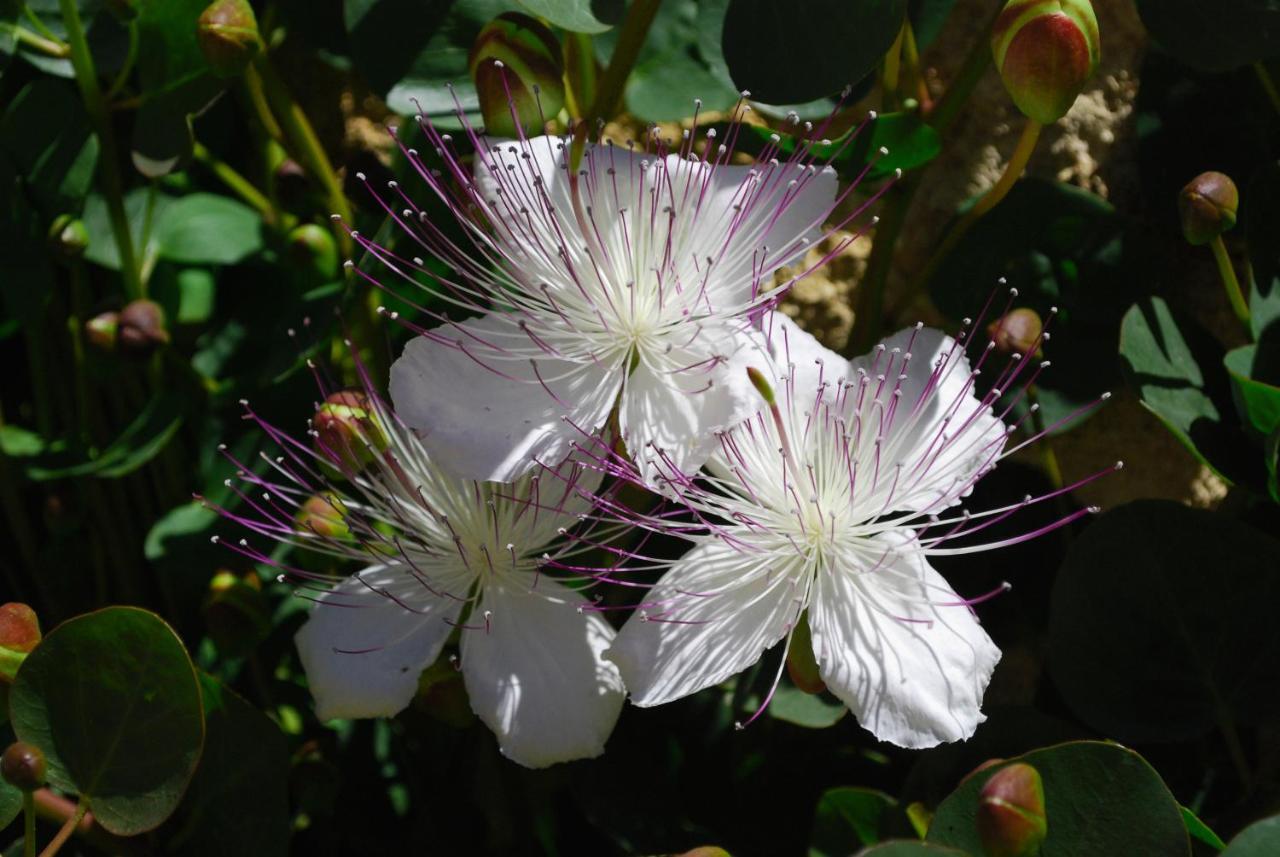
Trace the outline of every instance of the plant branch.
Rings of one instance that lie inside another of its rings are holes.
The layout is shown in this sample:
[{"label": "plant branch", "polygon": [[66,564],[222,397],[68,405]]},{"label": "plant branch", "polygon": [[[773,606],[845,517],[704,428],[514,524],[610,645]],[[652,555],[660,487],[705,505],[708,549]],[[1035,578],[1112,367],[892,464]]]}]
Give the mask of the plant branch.
[{"label": "plant branch", "polygon": [[75,812],[68,818],[52,840],[40,853],[40,857],[53,857],[61,848],[70,837],[80,823],[87,815],[88,807],[86,803],[81,802],[76,808]]},{"label": "plant branch", "polygon": [[593,122],[611,116],[621,99],[624,87],[662,0],[634,0],[620,29],[618,39],[608,66],[599,78],[597,91],[586,119]]},{"label": "plant branch", "polygon": [[1212,240],[1210,244],[1228,299],[1235,314],[1251,335],[1251,313],[1234,270],[1232,263],[1221,236],[1217,235]]}]

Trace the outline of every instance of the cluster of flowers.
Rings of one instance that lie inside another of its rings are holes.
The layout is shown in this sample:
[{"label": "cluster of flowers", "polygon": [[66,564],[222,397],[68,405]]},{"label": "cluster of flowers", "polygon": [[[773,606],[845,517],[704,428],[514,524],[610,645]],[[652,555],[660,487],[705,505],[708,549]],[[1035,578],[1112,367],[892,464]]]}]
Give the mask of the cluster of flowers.
[{"label": "cluster of flowers", "polygon": [[[433,286],[414,337],[392,367],[388,402],[366,376],[363,391],[328,391],[304,442],[258,420],[281,452],[256,468],[238,462],[240,507],[224,512],[258,535],[359,562],[367,567],[341,582],[281,562],[243,539],[231,546],[257,562],[272,563],[317,605],[296,640],[320,718],[391,716],[410,704],[422,673],[453,640],[470,703],[510,759],[537,767],[601,753],[627,695],[642,707],[682,698],[742,671],[781,641],[787,658],[812,665],[821,681],[877,739],[922,748],[968,737],[983,719],[979,704],[1000,654],[971,607],[983,599],[960,597],[928,563],[932,556],[998,547],[970,538],[1036,500],[972,514],[960,505],[979,479],[1015,450],[1013,407],[1040,370],[1038,340],[999,369],[991,391],[975,393],[975,378],[996,351],[966,357],[977,323],[958,339],[919,326],[897,333],[852,362],[830,352],[775,308],[792,283],[848,246],[848,232],[808,267],[817,240],[864,217],[875,196],[858,205],[805,146],[786,154],[776,136],[750,167],[734,162],[740,124],[686,136],[675,149],[654,131],[640,146],[570,135],[496,141],[467,129],[463,145],[422,121],[435,158],[404,150],[434,198],[422,208],[395,183],[373,195],[426,257],[407,258],[352,232],[383,270],[357,272],[377,287],[396,277]],[[674,539],[691,545],[681,557],[648,547]],[[1076,520],[1084,509],[1014,541]],[[630,610],[619,631],[605,616]]]}]

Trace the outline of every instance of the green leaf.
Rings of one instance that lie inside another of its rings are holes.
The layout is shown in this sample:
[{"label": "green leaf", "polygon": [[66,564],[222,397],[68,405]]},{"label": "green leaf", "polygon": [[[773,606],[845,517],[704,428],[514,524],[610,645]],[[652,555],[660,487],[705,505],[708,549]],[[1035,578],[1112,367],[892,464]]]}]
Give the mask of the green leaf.
[{"label": "green leaf", "polygon": [[1234,838],[1219,857],[1272,857],[1280,852],[1280,816],[1273,816],[1252,824]]},{"label": "green leaf", "polygon": [[180,325],[198,325],[208,321],[214,311],[217,287],[215,277],[209,269],[200,267],[180,268],[170,265],[157,266],[150,282],[150,296],[164,308],[167,317],[172,323]]},{"label": "green leaf", "polygon": [[847,713],[847,708],[839,701],[822,694],[813,694],[807,693],[787,683],[779,685],[767,709],[772,718],[810,729],[822,729],[834,725]]},{"label": "green leaf", "polygon": [[671,52],[655,56],[636,66],[629,77],[624,93],[627,110],[638,119],[651,122],[673,121],[692,116],[694,112],[694,99],[701,99],[703,111],[729,111],[738,100],[738,93],[721,81],[714,72],[685,48],[679,48]]},{"label": "green leaf", "polygon": [[1126,742],[1182,740],[1197,737],[1226,719],[1255,723],[1280,714],[1280,625],[1274,621],[1280,607],[1280,541],[1223,515],[1185,507],[1170,501],[1144,500],[1123,505],[1097,519],[1071,544],[1053,589],[1049,625],[1049,671],[1067,704],[1081,719],[1100,732]]},{"label": "green leaf", "polygon": [[88,802],[98,823],[113,833],[129,836],[155,828],[169,816],[180,801],[196,767],[205,734],[200,692],[193,666],[177,635],[156,615],[135,607],[111,607],[66,621],[48,634],[25,661],[11,689],[10,710],[16,736],[39,747],[47,757],[49,782],[57,788],[78,794]]},{"label": "green leaf", "polygon": [[257,212],[236,200],[210,193],[193,193],[178,199],[170,206],[164,219],[157,226],[158,252],[164,258],[185,264],[236,264],[262,248],[262,222]]},{"label": "green leaf", "polygon": [[1237,481],[1249,474],[1248,442],[1231,415],[1230,395],[1221,365],[1221,349],[1210,335],[1189,321],[1176,316],[1162,299],[1154,296],[1133,306],[1123,318],[1119,349],[1126,377],[1145,405],[1197,458],[1229,481]]},{"label": "green leaf", "polygon": [[185,857],[217,857],[234,854],[251,854],[255,857],[283,857],[288,854],[290,823],[288,786],[289,752],[286,738],[274,722],[214,678],[202,673],[200,679],[206,725],[206,737],[199,765],[174,820],[175,831],[167,844],[166,853]]},{"label": "green leaf", "polygon": [[1144,25],[1157,42],[1182,62],[1203,71],[1220,72],[1280,54],[1280,4],[1273,0],[1138,0],[1137,6]]},{"label": "green leaf", "polygon": [[[165,221],[168,207],[174,203],[173,198],[159,193],[152,186],[133,189],[125,195],[124,206],[136,257],[141,261],[153,256],[158,252],[157,230],[159,225]],[[82,219],[90,240],[85,255],[85,259],[114,271],[120,271],[120,258],[108,214],[105,198],[100,193],[91,193],[86,200]]]},{"label": "green leaf", "polygon": [[1191,810],[1184,806],[1180,806],[1180,811],[1189,836],[1217,850],[1223,849],[1226,845],[1217,834],[1210,828]]},{"label": "green leaf", "polygon": [[1280,342],[1266,342],[1256,345],[1243,346],[1229,352],[1223,360],[1231,379],[1237,411],[1248,427],[1263,437],[1267,437],[1280,426],[1280,356]]},{"label": "green leaf", "polygon": [[[594,34],[608,30],[616,20],[616,13],[621,10],[621,3],[603,3],[599,0],[517,0],[531,14],[545,19],[555,25],[569,31]],[[605,11],[615,14],[605,16],[611,19],[609,23],[600,20],[595,13],[595,8],[600,6],[615,7]]]},{"label": "green leaf", "polygon": [[[1053,363],[1037,380],[1045,424],[1062,422],[1119,381],[1115,345],[1122,316],[1157,269],[1135,227],[1098,196],[1064,184],[1029,178],[1019,181],[1002,202],[973,226],[938,268],[928,286],[935,305],[952,320],[975,316],[991,298],[1001,277],[1020,292],[1014,306],[1032,308],[1046,319],[1054,306],[1058,311],[1051,324],[1052,340],[1044,344],[1044,356]],[[1066,431],[1083,417],[1062,423],[1055,431]],[[994,300],[999,307],[1006,297],[999,293]],[[992,379],[979,379],[981,384],[993,383]]]},{"label": "green leaf", "polygon": [[30,83],[18,93],[0,119],[0,144],[9,152],[20,172],[32,198],[48,219],[63,213],[78,213],[91,186],[98,156],[98,141],[91,131],[89,120],[71,83],[42,77]]},{"label": "green leaf", "polygon": [[[23,793],[0,776],[0,831],[8,826],[22,811]],[[7,721],[7,695],[8,685],[0,683],[0,745],[7,748],[14,740],[13,732]]]},{"label": "green leaf", "polygon": [[90,475],[95,475],[101,478],[115,478],[129,474],[146,464],[162,450],[179,427],[183,419],[184,397],[178,391],[168,390],[156,394],[114,441],[94,457],[67,463],[51,460],[34,463],[27,470],[30,479],[42,481]]},{"label": "green leaf", "polygon": [[887,794],[873,789],[853,787],[839,787],[826,790],[821,797],[816,808],[809,848],[809,857],[845,857],[854,845],[871,846],[881,840],[884,815],[897,809],[897,802]]},{"label": "green leaf", "polygon": [[929,842],[961,848],[976,854],[984,853],[977,831],[976,816],[979,792],[989,778],[1006,765],[1022,761],[1036,768],[1043,780],[1049,831],[1040,852],[1041,857],[1081,857],[1085,855],[1190,855],[1190,848],[1179,806],[1157,773],[1139,755],[1126,748],[1109,743],[1082,741],[1036,750],[974,774],[938,806],[927,837]]},{"label": "green leaf", "polygon": [[[1271,162],[1258,170],[1250,180],[1244,196],[1242,216],[1244,220],[1249,259],[1253,272],[1249,301],[1252,328],[1255,340],[1262,341],[1270,335],[1280,334],[1280,243],[1274,239],[1280,232],[1280,162]],[[1277,327],[1276,331],[1269,331],[1273,326]]]},{"label": "green leaf", "polygon": [[857,853],[856,857],[968,857],[967,852],[930,843],[906,840],[883,843],[863,850]]},{"label": "green leaf", "polygon": [[809,0],[803,3],[780,3],[775,0],[731,0],[725,21],[722,41],[724,56],[736,88],[749,90],[754,98],[778,104],[807,101],[836,92],[861,80],[877,66],[901,29],[908,0],[863,0],[855,5],[841,0]]}]

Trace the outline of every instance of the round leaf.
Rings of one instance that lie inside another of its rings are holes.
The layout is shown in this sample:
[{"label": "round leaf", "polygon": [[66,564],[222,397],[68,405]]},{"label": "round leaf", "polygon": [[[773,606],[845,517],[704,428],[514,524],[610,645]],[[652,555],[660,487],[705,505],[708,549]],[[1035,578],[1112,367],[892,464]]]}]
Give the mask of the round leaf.
[{"label": "round leaf", "polygon": [[1043,780],[1048,829],[1040,857],[1080,857],[1084,855],[1190,855],[1190,846],[1178,804],[1156,772],[1139,755],[1122,746],[1099,742],[1075,742],[1037,750],[972,775],[939,805],[928,834],[928,842],[961,848],[975,854],[984,854],[976,824],[977,799],[985,782],[997,771],[1011,763],[1024,762],[1036,768]]},{"label": "round leaf", "polygon": [[[568,31],[586,33],[599,33],[608,30],[621,9],[621,2],[612,0],[517,0],[530,12]],[[602,21],[597,13],[604,16],[609,22]]]},{"label": "round leaf", "polygon": [[1182,62],[1205,71],[1220,72],[1280,54],[1280,5],[1274,0],[1138,0],[1138,10],[1144,24],[1158,43]]},{"label": "round leaf", "polygon": [[847,708],[837,700],[824,694],[811,694],[785,683],[779,686],[767,710],[774,719],[782,720],[802,727],[814,729],[823,729],[835,724],[847,713]]},{"label": "round leaf", "polygon": [[886,793],[866,788],[840,787],[824,791],[816,809],[808,857],[844,857],[854,844],[872,845],[880,841],[886,813],[894,812],[898,803]]},{"label": "round leaf", "polygon": [[1280,852],[1280,816],[1274,816],[1255,823],[1244,830],[1230,842],[1219,857],[1272,857]]},{"label": "round leaf", "polygon": [[809,0],[803,3],[779,3],[774,0],[731,0],[724,26],[723,53],[736,87],[751,91],[752,97],[776,104],[803,102],[834,93],[859,81],[876,67],[902,28],[908,0],[862,0],[854,5],[842,0]]},{"label": "round leaf", "polygon": [[49,633],[23,664],[11,690],[10,713],[17,738],[36,745],[46,754],[50,784],[88,800],[97,821],[114,834],[133,835],[152,829],[170,815],[183,796],[199,758],[204,736],[200,691],[193,666],[178,636],[156,615],[134,607],[111,607],[66,621]]},{"label": "round leaf", "polygon": [[1209,730],[1224,716],[1253,722],[1280,714],[1280,627],[1274,620],[1280,609],[1280,541],[1221,515],[1155,500],[1133,502],[1101,516],[1072,544],[1057,577],[1052,597],[1049,631],[1049,670],[1067,703],[1084,721],[1107,735],[1129,742],[1187,739]]},{"label": "round leaf", "polygon": [[235,264],[262,248],[261,219],[253,209],[230,198],[208,193],[195,193],[180,198],[169,208],[167,216],[158,226],[159,255],[171,260],[191,264]]}]

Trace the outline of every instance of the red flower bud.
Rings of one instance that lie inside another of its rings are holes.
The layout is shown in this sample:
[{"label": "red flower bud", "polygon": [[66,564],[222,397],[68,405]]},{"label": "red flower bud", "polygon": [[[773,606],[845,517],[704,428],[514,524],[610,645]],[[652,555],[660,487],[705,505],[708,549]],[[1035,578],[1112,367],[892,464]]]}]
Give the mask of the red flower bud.
[{"label": "red flower bud", "polygon": [[220,77],[234,77],[240,75],[248,64],[264,49],[253,10],[247,0],[216,0],[203,11],[197,22],[197,40],[200,48],[213,72]]},{"label": "red flower bud", "polygon": [[24,792],[32,792],[45,785],[47,766],[44,754],[38,747],[24,742],[15,742],[8,747],[0,758],[0,776],[11,785]]},{"label": "red flower bud", "polygon": [[1014,102],[1022,113],[1040,124],[1051,124],[1066,114],[1100,63],[1099,25],[1089,0],[1010,0],[1000,14],[993,28],[991,44],[996,66]]},{"label": "red flower bud", "polygon": [[486,25],[478,35],[469,55],[469,69],[478,95],[487,133],[507,137],[517,136],[517,124],[525,133],[536,134],[541,132],[542,124],[560,111],[564,103],[563,64],[560,46],[554,34],[534,18],[520,13],[511,12],[501,14]]},{"label": "red flower bud", "polygon": [[1038,353],[1043,324],[1037,312],[1029,308],[1019,308],[1011,311],[1002,318],[995,320],[988,326],[987,331],[995,345],[996,349],[1005,354],[1014,354],[1025,355],[1034,350]]},{"label": "red flower bud", "polygon": [[138,299],[127,304],[120,312],[118,318],[117,344],[121,353],[134,357],[143,358],[150,356],[157,348],[168,343],[170,338],[165,326],[166,321],[164,311],[159,304],[147,299]]},{"label": "red flower bud", "polygon": [[377,454],[386,449],[388,441],[378,421],[375,409],[364,391],[349,390],[331,394],[319,408],[312,422],[315,433],[316,452],[347,474],[353,474],[363,469]]},{"label": "red flower bud", "polygon": [[1235,225],[1239,199],[1238,189],[1231,178],[1219,172],[1210,171],[1199,175],[1184,187],[1178,196],[1178,207],[1184,236],[1190,244],[1198,246],[1208,243]]},{"label": "red flower bud", "polygon": [[25,604],[16,602],[0,605],[0,682],[11,683],[23,661],[42,639],[38,618],[32,608]]},{"label": "red flower bud", "polygon": [[1047,823],[1043,787],[1040,775],[1033,766],[1023,763],[1014,763],[999,770],[986,783],[980,792],[977,816],[977,829],[987,857],[1032,857],[1038,853],[1047,833]]}]

